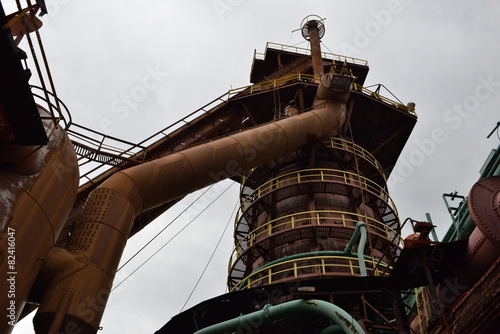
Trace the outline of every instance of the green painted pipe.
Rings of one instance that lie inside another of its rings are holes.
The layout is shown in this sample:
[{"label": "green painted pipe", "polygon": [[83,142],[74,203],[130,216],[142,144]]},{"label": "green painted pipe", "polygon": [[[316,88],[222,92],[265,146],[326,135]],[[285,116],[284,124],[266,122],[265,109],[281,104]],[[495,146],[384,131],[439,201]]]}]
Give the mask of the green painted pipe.
[{"label": "green painted pipe", "polygon": [[442,239],[441,243],[442,242],[446,242],[455,241],[452,239],[454,239],[456,231],[455,227],[452,223]]},{"label": "green painted pipe", "polygon": [[360,271],[360,276],[367,276],[367,272],[365,263],[364,259],[371,260],[371,257],[364,255],[364,250],[366,243],[367,235],[366,228],[366,224],[363,222],[359,222],[356,224],[356,228],[349,242],[344,251],[330,251],[310,252],[302,253],[284,257],[270,262],[259,268],[250,274],[243,282],[242,286],[246,285],[245,281],[256,273],[266,268],[282,262],[303,258],[307,257],[324,256],[348,256],[352,254],[352,249],[358,237],[360,238],[357,255]]},{"label": "green painted pipe", "polygon": [[[348,244],[346,245],[345,252],[350,253],[352,253],[352,250],[354,246],[354,244],[358,238],[360,234],[360,227],[357,225],[361,224],[359,222],[356,224],[356,228]],[[362,224],[364,224],[363,222]]]},{"label": "green painted pipe", "polygon": [[360,239],[358,245],[357,254],[361,276],[367,276],[367,272],[366,267],[364,260],[364,250],[366,243],[367,235],[366,228],[366,224],[363,222],[358,222],[356,225],[356,229],[353,234],[350,240],[345,249],[345,253],[352,253],[352,249],[359,236]]},{"label": "green painted pipe", "polygon": [[357,226],[361,230],[361,234],[358,246],[357,253],[360,271],[361,276],[365,276],[366,278],[367,274],[366,265],[364,259],[364,249],[366,244],[367,236],[366,226],[365,223],[358,223]]},{"label": "green painted pipe", "polygon": [[[443,238],[441,242],[448,242],[460,240],[468,238],[476,226],[469,212],[467,207],[464,209],[465,213],[460,220],[452,224]],[[458,226],[458,231],[457,229]]]},{"label": "green painted pipe", "polygon": [[341,308],[325,301],[313,299],[314,300],[296,300],[287,302],[273,306],[268,304],[261,310],[237,317],[202,329],[195,332],[195,334],[220,334],[230,332],[250,332],[254,329],[264,324],[272,324],[277,320],[289,317],[303,315],[315,315],[326,318],[339,325],[344,332],[348,334],[363,334],[365,333],[361,327],[354,319],[354,318]]}]

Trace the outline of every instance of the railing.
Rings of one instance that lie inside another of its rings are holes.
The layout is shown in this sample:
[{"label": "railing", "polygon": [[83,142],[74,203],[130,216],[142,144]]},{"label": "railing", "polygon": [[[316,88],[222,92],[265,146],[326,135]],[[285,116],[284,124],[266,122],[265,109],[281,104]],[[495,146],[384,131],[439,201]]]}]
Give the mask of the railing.
[{"label": "railing", "polygon": [[[293,46],[290,46],[272,42],[268,42],[266,46],[266,51],[268,49],[272,49],[300,54],[306,55],[310,55],[311,53],[310,49]],[[324,52],[321,52],[322,58],[334,60],[351,63],[364,66],[368,66],[368,62],[369,61],[353,57]],[[255,51],[254,56],[255,59],[263,60],[265,57],[265,53],[259,53]]]},{"label": "railing", "polygon": [[238,212],[238,219],[240,215],[246,211],[250,204],[259,199],[268,193],[286,186],[299,184],[312,181],[329,182],[333,182],[345,184],[349,186],[361,188],[375,194],[389,205],[396,216],[398,215],[394,203],[386,190],[375,182],[367,178],[355,173],[342,170],[332,169],[323,169],[315,168],[296,171],[284,174],[277,177],[266,182],[257,188],[245,198],[243,199]]},{"label": "railing", "polygon": [[415,296],[415,303],[417,311],[418,322],[419,322],[420,333],[423,334],[426,332],[425,328],[430,320],[430,313],[429,306],[427,302],[426,288],[424,287],[414,288]]},{"label": "railing", "polygon": [[[73,123],[69,131],[70,137],[77,147],[81,143],[92,148],[92,152],[82,149],[85,154],[78,154],[82,158],[88,159],[79,165],[88,164],[89,160],[93,160],[94,164],[90,167],[86,166],[86,170],[81,174],[80,181],[89,182],[100,175],[104,173],[112,166],[121,165],[115,163],[121,159],[126,160],[132,160],[136,162],[141,162],[149,159],[148,152],[148,148],[152,145],[162,140],[170,138],[171,134],[183,126],[188,125],[194,120],[203,115],[208,114],[210,110],[227,101],[228,92],[191,113],[174,123],[161,130],[142,141],[136,144],[125,141]],[[106,161],[101,161],[93,158],[104,154],[111,158]]]},{"label": "railing", "polygon": [[383,177],[386,182],[386,179],[383,167],[381,165],[375,157],[365,149],[351,141],[342,138],[334,137],[330,137],[329,141],[325,142],[331,146],[329,147],[336,148],[340,148],[346,151],[353,152],[360,156],[369,162],[377,168],[379,172]]},{"label": "railing", "polygon": [[77,124],[73,124],[67,131],[78,157],[78,162],[80,170],[80,183],[85,182],[90,182],[95,176],[104,172],[112,166],[123,167],[132,166],[145,161],[146,148],[137,144],[126,141],[115,137],[109,136]]},{"label": "railing", "polygon": [[[322,142],[326,145],[329,145],[329,147],[334,148],[339,148],[349,152],[354,153],[363,158],[375,166],[386,182],[386,177],[382,166],[374,156],[366,150],[360,146],[349,140],[343,138],[335,137],[330,137],[329,140]],[[249,178],[254,169],[253,169],[246,173],[243,177],[242,185],[244,186],[245,180]]]},{"label": "railing", "polygon": [[[337,276],[360,276],[359,264],[356,256],[339,255],[337,256],[314,256],[297,259],[287,260],[271,265],[259,269],[243,279],[232,288],[231,291],[257,287],[257,286],[278,283],[294,279],[306,277]],[[388,276],[392,268],[386,264],[370,259],[365,258],[366,269],[370,276]]]},{"label": "railing", "polygon": [[227,97],[230,98],[238,94],[243,93],[253,94],[253,93],[265,91],[270,89],[275,88],[287,83],[292,82],[306,81],[313,82],[320,79],[320,78],[310,74],[297,73],[277,78],[278,79],[264,81],[256,84],[242,87],[230,90],[227,94]]},{"label": "railing", "polygon": [[71,126],[72,122],[71,116],[67,107],[58,97],[51,92],[40,87],[32,85],[30,86],[36,105],[40,108],[46,112],[50,116],[41,116],[41,120],[48,120],[52,121],[54,129],[61,125],[63,129],[67,130]]},{"label": "railing", "polygon": [[404,241],[397,231],[374,219],[363,215],[341,211],[329,210],[316,210],[314,211],[307,211],[283,216],[268,222],[251,231],[242,238],[235,247],[230,258],[229,267],[231,269],[233,265],[240,257],[244,251],[265,237],[271,237],[277,233],[287,230],[293,230],[307,226],[324,226],[347,227],[352,227],[354,232],[355,225],[360,221],[367,221],[368,227],[378,234],[383,236],[388,240],[401,247]]},{"label": "railing", "polygon": [[[374,156],[366,150],[352,141],[347,139],[336,137],[332,137],[322,143],[332,148],[338,148],[349,152],[354,153],[363,158],[374,166],[382,176],[384,181],[387,182],[384,170],[382,166]],[[245,173],[242,177],[241,188],[245,187],[246,180],[250,178],[255,169],[255,168]]]},{"label": "railing", "polygon": [[368,89],[356,83],[353,83],[354,89],[365,94],[370,96],[385,103],[393,106],[398,109],[405,111],[410,114],[416,117],[417,117],[417,115],[414,107],[410,107],[400,103],[392,100],[379,94]]},{"label": "railing", "polygon": [[[287,83],[305,81],[314,82],[320,79],[311,74],[297,73],[275,79],[265,81],[252,85],[242,87],[230,90],[227,94],[223,95],[222,99],[228,100],[238,94],[243,93],[251,94],[264,91],[275,88]],[[410,107],[399,102],[390,99],[368,89],[356,83],[353,83],[353,88],[357,91],[361,92],[396,108],[404,111],[416,117],[417,115],[414,107]]]},{"label": "railing", "polygon": [[[115,161],[115,156],[121,156],[123,153],[123,159],[128,159],[132,155],[138,155],[137,147],[146,150],[140,153],[143,159],[146,159],[147,149],[146,148],[163,139],[169,138],[170,134],[183,126],[191,124],[192,121],[205,114],[207,114],[220,105],[227,102],[231,98],[240,93],[246,93],[251,94],[275,88],[287,83],[305,81],[312,82],[318,78],[309,74],[297,73],[273,80],[265,81],[260,83],[231,90],[215,99],[211,102],[198,109],[176,122],[161,130],[137,144],[130,143],[126,141],[111,137],[93,130],[79,126],[94,133],[97,139],[91,141],[91,146],[98,150],[92,156],[106,155],[106,151],[99,151],[102,146],[117,147],[114,145],[108,145],[105,143],[109,140],[116,142],[128,143],[125,145],[119,145],[117,150],[112,150],[114,156],[110,156],[109,161]],[[33,93],[35,97],[42,101],[49,106],[49,110],[54,109],[58,111],[59,115],[53,119],[57,122],[63,122],[66,130],[72,125],[77,126],[72,122],[70,114],[67,107],[55,96],[39,87],[32,87],[32,89],[41,90],[43,94]],[[103,160],[101,161],[95,160],[99,165],[92,168],[83,174],[85,179],[90,180],[95,177],[104,172],[112,165]],[[357,90],[381,100],[400,109],[408,110],[409,108],[403,105],[383,97],[360,86],[355,84]],[[359,147],[355,147],[355,150],[374,163],[381,169],[380,165],[370,154]],[[50,101],[48,97],[56,99],[55,101]],[[73,135],[77,136],[77,132],[73,130]],[[350,147],[350,144],[346,144],[345,147]],[[85,156],[90,159],[91,155]],[[414,110],[411,113],[415,115]]]}]

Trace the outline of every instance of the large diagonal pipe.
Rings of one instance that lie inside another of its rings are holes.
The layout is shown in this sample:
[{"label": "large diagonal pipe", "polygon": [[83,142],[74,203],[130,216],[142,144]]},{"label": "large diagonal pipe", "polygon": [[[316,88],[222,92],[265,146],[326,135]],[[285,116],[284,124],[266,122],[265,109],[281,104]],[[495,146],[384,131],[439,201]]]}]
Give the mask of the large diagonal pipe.
[{"label": "large diagonal pipe", "polygon": [[57,333],[72,330],[81,333],[95,333],[98,329],[117,267],[135,217],[140,213],[224,179],[238,175],[245,171],[306,146],[311,140],[325,138],[337,134],[344,123],[346,111],[345,104],[348,93],[344,93],[340,99],[337,94],[334,100],[320,94],[316,99],[313,110],[278,121],[260,126],[179,152],[114,174],[89,195],[82,214],[65,248],[55,248],[44,267],[45,275],[52,276],[34,321],[36,333]]}]

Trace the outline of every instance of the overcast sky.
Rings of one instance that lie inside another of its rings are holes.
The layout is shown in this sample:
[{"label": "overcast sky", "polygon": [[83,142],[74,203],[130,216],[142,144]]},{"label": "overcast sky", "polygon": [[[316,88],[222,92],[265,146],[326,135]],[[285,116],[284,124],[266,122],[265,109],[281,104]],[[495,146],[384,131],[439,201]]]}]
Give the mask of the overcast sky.
[{"label": "overcast sky", "polygon": [[[499,144],[496,135],[487,140],[486,136],[500,119],[500,57],[499,1],[311,1],[203,0],[191,1],[104,1],[48,0],[49,14],[45,18],[41,33],[59,96],[69,108],[75,122],[136,143],[211,101],[231,88],[248,85],[254,49],[263,53],[267,41],[308,47],[299,32],[293,33],[307,14],[316,14],[325,17],[326,34],[321,42],[332,52],[369,60],[370,69],[365,86],[382,83],[403,102],[415,102],[419,119],[390,181],[390,192],[402,218],[424,219],[426,211],[431,214],[439,235],[443,236],[451,222],[441,196],[454,190],[465,196],[478,177],[478,172],[489,152]],[[237,201],[238,185],[234,184],[226,194],[112,294],[101,324],[104,333],[153,333],[181,310],[226,226]],[[227,263],[232,249],[232,229],[230,225],[212,262],[186,307],[226,292]],[[122,280],[193,218],[233,182],[226,181],[216,186],[118,274],[114,284]],[[129,241],[122,262],[130,257],[198,195],[193,195],[158,219]],[[146,95],[127,103],[122,98],[145,84],[143,79],[155,72],[155,82],[150,81]],[[31,317],[16,326],[14,334],[32,333]]]}]

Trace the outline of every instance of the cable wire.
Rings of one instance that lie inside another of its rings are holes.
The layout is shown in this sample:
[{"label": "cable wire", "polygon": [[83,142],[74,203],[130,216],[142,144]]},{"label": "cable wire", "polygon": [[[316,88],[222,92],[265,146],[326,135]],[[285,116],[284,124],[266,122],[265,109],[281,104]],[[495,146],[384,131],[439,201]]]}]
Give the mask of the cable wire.
[{"label": "cable wire", "polygon": [[209,191],[213,186],[212,184],[210,187],[209,187],[198,197],[188,206],[180,213],[168,224],[161,230],[151,239],[140,249],[130,258],[121,266],[117,269],[117,273],[119,271],[126,265],[134,258],[143,250],[155,239],[164,231],[170,226],[183,214],[195,203]]},{"label": "cable wire", "polygon": [[290,37],[285,45],[289,45],[288,44],[292,38],[295,31],[296,31],[298,30],[294,30],[293,32],[292,30]]},{"label": "cable wire", "polygon": [[188,223],[179,231],[148,258],[140,265],[130,274],[125,277],[121,282],[114,287],[112,288],[111,292],[113,291],[121,285],[144,265],[150,260],[166,246],[176,237],[192,223],[204,212],[216,201],[235,183],[233,183],[230,185],[221,193],[206,207],[201,211]]},{"label": "cable wire", "polygon": [[301,44],[309,42],[306,40],[299,42],[291,46],[294,47],[295,47]]},{"label": "cable wire", "polygon": [[233,218],[234,212],[235,214],[237,207],[238,209],[238,202],[237,202],[234,208],[218,241],[213,252],[212,253],[206,265],[196,283],[184,304],[181,309],[179,313],[181,313],[184,309],[197,287],[206,271],[212,260],[224,236],[229,225]]},{"label": "cable wire", "polygon": [[325,45],[327,44],[323,43],[320,39],[320,43],[332,54],[335,54]]}]

